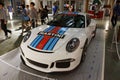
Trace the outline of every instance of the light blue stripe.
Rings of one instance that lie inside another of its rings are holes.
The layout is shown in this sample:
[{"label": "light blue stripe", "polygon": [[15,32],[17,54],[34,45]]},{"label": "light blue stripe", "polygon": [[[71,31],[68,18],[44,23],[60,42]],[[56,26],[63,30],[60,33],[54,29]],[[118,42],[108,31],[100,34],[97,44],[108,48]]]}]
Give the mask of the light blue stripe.
[{"label": "light blue stripe", "polygon": [[51,38],[48,42],[43,49],[43,50],[47,50],[51,43],[53,42],[54,38]]},{"label": "light blue stripe", "polygon": [[[49,50],[53,50],[54,47],[60,38],[55,38],[53,42],[48,49]],[[63,35],[67,30],[69,28],[63,28],[61,29],[62,31],[61,30],[59,34]]]},{"label": "light blue stripe", "polygon": [[51,45],[48,49],[48,50],[52,50],[56,43],[58,42],[59,38],[55,38],[55,39]]},{"label": "light blue stripe", "polygon": [[[39,43],[42,39],[40,39],[44,37],[40,35],[38,35],[33,41],[30,46],[34,47],[38,44],[35,43]],[[48,32],[52,30],[52,28],[53,30],[55,26],[50,26],[50,27],[44,30],[44,32]]]},{"label": "light blue stripe", "polygon": [[39,39],[32,47],[36,48],[36,47],[39,43],[44,37],[45,36],[41,36]]},{"label": "light blue stripe", "polygon": [[40,36],[39,34],[33,41],[30,45],[31,46],[33,46],[36,42],[37,41],[39,40]]}]

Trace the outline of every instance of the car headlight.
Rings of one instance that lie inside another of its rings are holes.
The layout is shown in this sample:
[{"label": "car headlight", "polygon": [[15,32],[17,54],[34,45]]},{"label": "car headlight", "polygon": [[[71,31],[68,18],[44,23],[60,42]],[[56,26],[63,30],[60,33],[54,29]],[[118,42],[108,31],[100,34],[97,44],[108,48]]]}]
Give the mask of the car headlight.
[{"label": "car headlight", "polygon": [[29,38],[31,35],[31,31],[30,31],[24,36],[23,41],[24,42],[26,42]]},{"label": "car headlight", "polygon": [[67,44],[66,49],[68,52],[72,52],[76,50],[78,47],[80,43],[80,42],[78,38],[74,38],[70,40]]}]

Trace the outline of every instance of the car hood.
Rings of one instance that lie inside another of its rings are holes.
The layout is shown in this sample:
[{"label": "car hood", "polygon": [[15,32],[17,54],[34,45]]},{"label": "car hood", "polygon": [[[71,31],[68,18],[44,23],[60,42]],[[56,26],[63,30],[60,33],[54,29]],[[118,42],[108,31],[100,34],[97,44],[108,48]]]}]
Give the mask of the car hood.
[{"label": "car hood", "polygon": [[43,25],[45,26],[40,26],[41,28],[41,30],[37,29],[33,31],[33,32],[37,33],[33,35],[34,37],[31,41],[29,47],[36,50],[47,52],[54,52],[54,51],[59,49],[64,46],[66,46],[67,42],[73,38],[76,37],[74,36],[83,32],[83,29],[79,28],[70,28],[66,27],[54,26],[49,26],[48,28],[48,25]]}]

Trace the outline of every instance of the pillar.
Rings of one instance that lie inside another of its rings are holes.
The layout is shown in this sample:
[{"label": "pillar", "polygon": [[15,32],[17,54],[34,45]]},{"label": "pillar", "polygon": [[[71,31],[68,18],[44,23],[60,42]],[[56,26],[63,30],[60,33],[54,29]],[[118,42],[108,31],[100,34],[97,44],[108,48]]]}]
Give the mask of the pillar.
[{"label": "pillar", "polygon": [[40,5],[39,7],[40,3],[39,0],[33,0],[35,1],[35,5],[36,9],[39,9]]},{"label": "pillar", "polygon": [[25,0],[25,5],[30,5],[30,0]]},{"label": "pillar", "polygon": [[44,8],[46,4],[47,6],[47,0],[43,0],[43,6]]},{"label": "pillar", "polygon": [[63,7],[64,3],[64,0],[59,0],[59,8],[61,13],[64,9],[64,5]]},{"label": "pillar", "polygon": [[107,5],[111,4],[110,3],[110,0],[107,0]]},{"label": "pillar", "polygon": [[83,11],[81,12],[87,12],[88,10],[89,0],[84,0],[83,5]]},{"label": "pillar", "polygon": [[71,5],[71,0],[69,0],[69,5]]}]

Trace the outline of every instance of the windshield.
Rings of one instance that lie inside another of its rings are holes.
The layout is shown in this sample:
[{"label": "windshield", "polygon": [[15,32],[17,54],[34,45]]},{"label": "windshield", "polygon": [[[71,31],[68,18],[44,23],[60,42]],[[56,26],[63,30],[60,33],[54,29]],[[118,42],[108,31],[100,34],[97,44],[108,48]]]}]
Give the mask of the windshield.
[{"label": "windshield", "polygon": [[67,27],[76,28],[84,28],[85,26],[85,17],[83,15],[69,14],[71,15],[67,14],[59,14],[57,15],[56,15],[52,21],[48,22],[48,25],[55,26]]}]

